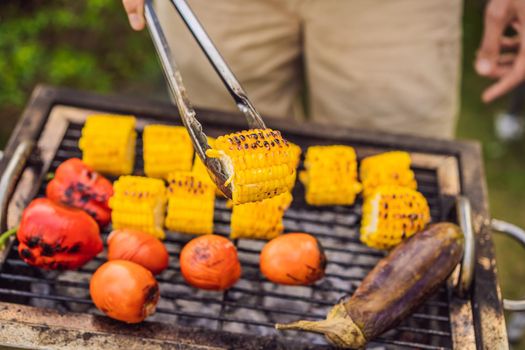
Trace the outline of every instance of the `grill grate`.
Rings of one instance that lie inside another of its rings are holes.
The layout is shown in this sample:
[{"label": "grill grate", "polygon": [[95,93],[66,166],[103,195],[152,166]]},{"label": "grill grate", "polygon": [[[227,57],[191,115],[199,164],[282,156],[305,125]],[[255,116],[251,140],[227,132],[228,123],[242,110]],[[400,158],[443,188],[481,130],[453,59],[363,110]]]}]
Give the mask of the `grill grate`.
[{"label": "grill grate", "polygon": [[[300,231],[312,233],[322,242],[328,261],[325,278],[314,286],[304,287],[275,285],[264,280],[258,269],[258,254],[265,242],[239,239],[235,241],[243,269],[242,279],[232,288],[224,293],[196,290],[186,284],[179,272],[178,257],[181,248],[192,236],[170,232],[165,242],[170,254],[170,267],[158,277],[162,297],[158,305],[157,313],[150,319],[169,323],[257,335],[275,335],[274,323],[292,321],[298,319],[323,319],[331,306],[346,294],[352,293],[366,274],[384,254],[361,245],[358,238],[358,227],[360,219],[360,202],[352,207],[313,208],[306,205],[302,186],[298,184],[294,190],[294,202],[286,214],[284,222],[287,232]],[[100,314],[94,307],[89,296],[89,278],[99,265],[105,261],[105,252],[77,271],[47,272],[27,266],[18,256],[15,244],[0,272],[0,298],[5,301],[57,309],[65,312],[70,311]],[[447,290],[443,287],[413,315],[394,330],[389,332],[370,344],[370,348],[387,348],[448,349],[452,348]],[[436,171],[425,169],[414,169],[420,190],[426,197],[429,203],[433,220],[439,222],[445,215],[441,202]],[[53,172],[61,162],[69,158],[82,156],[77,145],[82,125],[70,123],[49,170]],[[224,200],[217,198],[215,214],[215,233],[228,236],[230,213]],[[281,336],[324,346],[327,342],[320,336],[294,332],[284,332]],[[140,173],[143,166],[141,137],[137,141],[136,173]],[[39,189],[42,196],[46,184]],[[301,139],[292,141],[301,145]],[[104,240],[109,232],[104,231]]]}]

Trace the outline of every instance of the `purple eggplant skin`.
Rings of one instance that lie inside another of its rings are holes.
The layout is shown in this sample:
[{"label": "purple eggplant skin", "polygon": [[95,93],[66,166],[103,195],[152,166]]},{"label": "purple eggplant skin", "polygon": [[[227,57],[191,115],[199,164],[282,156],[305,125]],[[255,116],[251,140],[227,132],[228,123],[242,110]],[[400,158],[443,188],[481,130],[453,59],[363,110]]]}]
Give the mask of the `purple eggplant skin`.
[{"label": "purple eggplant skin", "polygon": [[429,227],[398,246],[386,257],[380,260],[374,268],[366,277],[352,296],[344,302],[345,309],[350,317],[363,332],[366,339],[371,339],[394,327],[409,315],[429,297],[448,277],[460,261],[463,255],[464,237],[459,227],[449,223],[439,223]]},{"label": "purple eggplant skin", "polygon": [[464,237],[460,227],[451,223],[439,223],[430,226],[396,247],[370,271],[352,296],[335,305],[329,313],[325,321],[300,321],[285,325],[277,324],[276,329],[295,329],[311,331],[324,334],[333,345],[345,348],[361,348],[369,341],[400,323],[425,301],[447,278],[462,259],[464,244]]}]

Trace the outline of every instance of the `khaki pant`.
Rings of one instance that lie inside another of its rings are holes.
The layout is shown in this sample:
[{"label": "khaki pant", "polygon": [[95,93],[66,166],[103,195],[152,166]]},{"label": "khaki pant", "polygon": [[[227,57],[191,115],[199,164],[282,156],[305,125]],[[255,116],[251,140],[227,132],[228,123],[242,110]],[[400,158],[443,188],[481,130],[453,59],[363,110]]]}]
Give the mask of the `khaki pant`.
[{"label": "khaki pant", "polygon": [[[458,91],[462,0],[187,0],[256,106],[264,116],[306,118],[315,122],[440,137],[453,137],[458,105]],[[167,0],[159,0],[157,7],[192,101],[198,106],[232,111],[236,108],[217,76],[182,22]],[[302,110],[301,98],[306,95],[306,112]]]}]

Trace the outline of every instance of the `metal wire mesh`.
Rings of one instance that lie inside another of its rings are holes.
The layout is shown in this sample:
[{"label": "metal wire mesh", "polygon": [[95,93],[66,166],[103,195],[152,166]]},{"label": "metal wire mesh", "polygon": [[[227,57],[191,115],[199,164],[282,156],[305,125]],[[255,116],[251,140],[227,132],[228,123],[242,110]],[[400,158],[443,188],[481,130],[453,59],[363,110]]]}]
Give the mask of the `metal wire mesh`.
[{"label": "metal wire mesh", "polygon": [[[178,255],[183,245],[193,237],[169,231],[165,242],[170,255],[170,267],[158,277],[161,293],[157,311],[152,320],[190,326],[256,335],[275,335],[274,323],[291,321],[299,319],[323,319],[330,307],[342,297],[351,294],[384,253],[364,247],[358,240],[361,205],[360,201],[351,207],[332,207],[314,208],[306,205],[302,186],[298,184],[294,190],[294,202],[285,215],[284,223],[286,232],[302,231],[313,234],[322,242],[328,261],[325,278],[312,286],[280,286],[266,281],[259,272],[258,255],[265,242],[240,239],[235,241],[243,270],[242,278],[234,287],[223,293],[198,290],[186,285],[179,271]],[[89,278],[99,265],[105,261],[105,252],[77,271],[45,271],[27,266],[18,256],[15,245],[12,249],[0,273],[0,300],[67,311],[101,314],[91,303],[89,295]],[[452,347],[450,328],[448,294],[444,286],[415,313],[394,330],[387,333],[368,346],[374,349],[395,349],[406,348],[429,349],[446,349]],[[436,173],[427,169],[414,169],[420,190],[428,200],[433,220],[437,221],[443,218],[438,182]],[[77,145],[82,125],[70,124],[52,163],[50,171],[54,171],[61,162],[69,158],[82,156]],[[227,236],[229,232],[230,211],[223,199],[217,199],[215,207],[215,233]],[[322,347],[327,342],[320,336],[294,332],[286,332],[279,335],[299,341],[318,344]],[[143,168],[141,137],[137,143],[135,172],[140,174]],[[42,196],[46,184],[42,183],[40,190]],[[300,145],[300,140],[292,140]],[[103,233],[105,239],[109,231]]]}]

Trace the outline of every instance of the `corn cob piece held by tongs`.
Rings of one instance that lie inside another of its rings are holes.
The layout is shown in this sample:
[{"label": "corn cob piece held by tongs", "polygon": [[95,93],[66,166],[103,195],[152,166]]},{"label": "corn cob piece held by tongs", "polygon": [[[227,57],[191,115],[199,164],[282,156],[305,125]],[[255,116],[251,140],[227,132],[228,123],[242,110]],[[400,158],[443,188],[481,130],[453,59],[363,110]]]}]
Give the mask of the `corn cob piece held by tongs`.
[{"label": "corn cob piece held by tongs", "polygon": [[[187,129],[197,154],[206,167],[216,185],[226,197],[232,199],[235,185],[234,170],[231,157],[227,154],[217,157],[217,153],[207,152],[211,148],[199,122],[196,117],[196,113],[189,100],[179,71],[156,14],[151,0],[145,0],[145,14],[146,22],[166,76],[170,89],[172,99],[177,104],[183,123]],[[265,124],[234,75],[210,39],[185,0],[170,0],[197,41],[220,77],[226,88],[245,117],[250,129],[266,129]],[[271,197],[275,191],[267,191],[264,197]],[[210,157],[206,154],[215,154],[216,157]],[[282,185],[278,181],[278,186]]]}]

